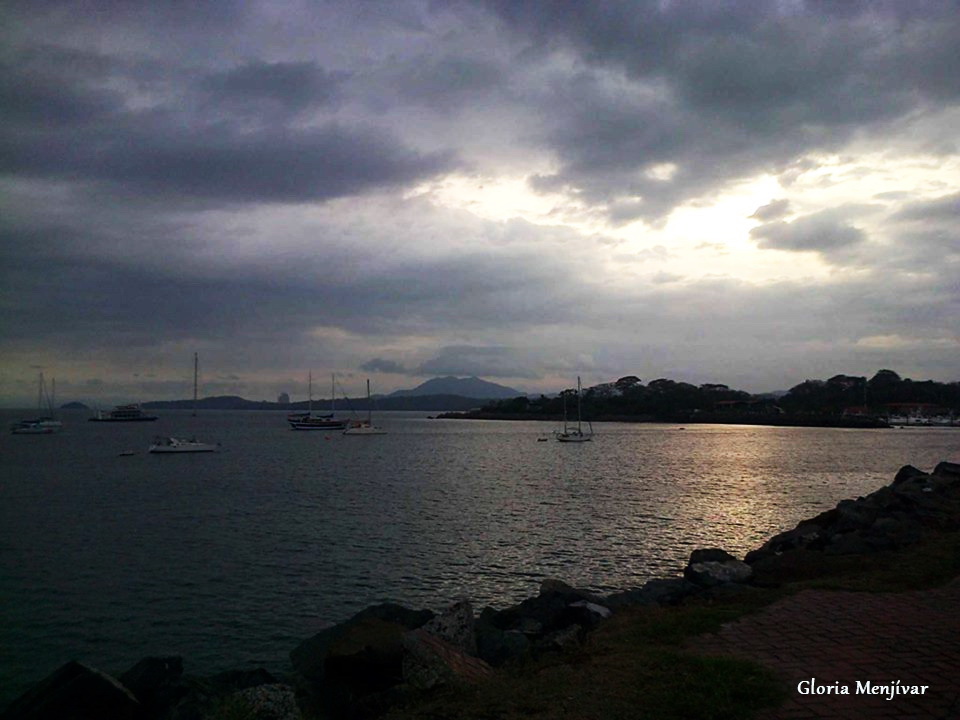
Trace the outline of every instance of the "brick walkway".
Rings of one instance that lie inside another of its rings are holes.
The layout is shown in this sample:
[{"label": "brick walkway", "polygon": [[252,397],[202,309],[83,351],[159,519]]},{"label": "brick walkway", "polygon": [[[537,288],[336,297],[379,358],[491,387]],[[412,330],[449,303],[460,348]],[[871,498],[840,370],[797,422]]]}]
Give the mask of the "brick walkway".
[{"label": "brick walkway", "polygon": [[[944,587],[930,590],[880,594],[807,590],[771,605],[759,613],[724,626],[719,633],[695,638],[688,647],[706,654],[734,655],[756,660],[781,676],[790,688],[788,698],[780,708],[762,715],[763,720],[893,718],[900,720],[939,718],[957,720],[960,716],[960,577]],[[898,679],[902,685],[929,685],[924,695],[897,695],[888,701],[885,695],[856,694],[858,681],[887,686]],[[813,677],[819,685],[848,685],[851,695],[799,694],[797,684]]]}]

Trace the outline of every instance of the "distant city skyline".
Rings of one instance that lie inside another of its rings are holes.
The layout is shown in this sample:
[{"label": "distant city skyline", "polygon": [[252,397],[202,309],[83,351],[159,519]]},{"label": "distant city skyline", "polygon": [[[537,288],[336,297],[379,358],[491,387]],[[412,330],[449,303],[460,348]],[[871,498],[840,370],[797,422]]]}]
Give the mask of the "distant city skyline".
[{"label": "distant city skyline", "polygon": [[37,371],[57,380],[57,399],[107,402],[190,397],[193,352],[200,353],[201,394],[305,398],[306,377],[336,374],[349,393],[361,394],[367,378],[385,394],[442,375],[479,377],[536,394],[625,376],[722,383],[752,392],[784,390],[809,378],[872,374],[885,367],[917,380],[960,381],[960,9],[943,2],[745,3],[626,1],[562,4],[488,0],[210,4],[13,2],[0,9],[0,406],[35,405]]}]

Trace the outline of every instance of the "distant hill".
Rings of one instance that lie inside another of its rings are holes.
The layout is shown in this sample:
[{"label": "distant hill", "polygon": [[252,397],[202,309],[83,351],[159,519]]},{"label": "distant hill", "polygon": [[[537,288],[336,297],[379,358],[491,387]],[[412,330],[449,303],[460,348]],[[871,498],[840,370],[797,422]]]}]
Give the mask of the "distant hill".
[{"label": "distant hill", "polygon": [[71,410],[89,410],[88,406],[80,402],[74,401],[61,405],[60,409]]},{"label": "distant hill", "polygon": [[429,380],[412,389],[396,391],[387,396],[391,398],[434,395],[450,395],[468,398],[489,399],[511,399],[525,394],[515,389],[480,379],[476,377],[460,378],[448,376]]},{"label": "distant hill", "polygon": [[[474,398],[444,394],[390,397],[375,396],[372,401],[372,410],[377,411],[462,411],[479,408],[488,398]],[[196,407],[201,410],[263,410],[286,411],[306,411],[309,405],[306,401],[284,404],[266,401],[252,401],[236,396],[217,396],[204,398],[197,401]],[[158,410],[190,410],[195,406],[192,399],[170,401],[154,401],[142,403],[143,409]],[[367,398],[338,398],[336,406],[338,415],[354,412],[367,412]],[[330,405],[329,399],[314,399],[313,406],[315,412],[326,412]]]}]

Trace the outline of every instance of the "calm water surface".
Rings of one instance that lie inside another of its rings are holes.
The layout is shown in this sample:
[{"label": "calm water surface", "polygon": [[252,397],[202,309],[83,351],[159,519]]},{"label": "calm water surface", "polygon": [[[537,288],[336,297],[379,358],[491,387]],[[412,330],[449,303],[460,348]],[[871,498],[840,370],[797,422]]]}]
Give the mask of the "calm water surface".
[{"label": "calm water surface", "polygon": [[[282,414],[266,412],[165,412],[155,424],[88,424],[85,413],[66,413],[64,432],[51,436],[1,436],[0,441],[0,704],[71,658],[117,673],[147,654],[182,654],[190,674],[261,665],[282,673],[288,666],[287,654],[302,639],[374,602],[389,600],[438,610],[458,596],[501,607],[536,593],[540,579],[554,577],[602,592],[641,585],[649,577],[678,574],[695,547],[720,546],[740,555],[804,518],[888,483],[904,463],[930,470],[940,459],[960,460],[960,429],[847,430],[737,426],[598,425],[594,442],[581,445],[536,441],[556,428],[549,423],[440,421],[410,414],[383,414],[388,436],[356,437],[287,430]],[[144,453],[153,434],[184,434],[223,444],[215,455],[154,456]],[[0,421],[12,421],[21,414],[2,411]]]}]

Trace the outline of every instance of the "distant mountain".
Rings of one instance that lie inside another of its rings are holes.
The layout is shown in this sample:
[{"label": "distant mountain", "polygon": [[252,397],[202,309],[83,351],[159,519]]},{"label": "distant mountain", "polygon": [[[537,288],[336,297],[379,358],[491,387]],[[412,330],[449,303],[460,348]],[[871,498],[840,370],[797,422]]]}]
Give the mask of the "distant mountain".
[{"label": "distant mountain", "polygon": [[62,405],[60,409],[73,410],[89,410],[88,406],[80,402],[73,401]]},{"label": "distant mountain", "polygon": [[429,380],[412,389],[395,391],[388,396],[389,398],[434,395],[443,395],[482,399],[510,399],[526,394],[512,388],[482,380],[476,377],[462,378],[447,376]]},{"label": "distant mountain", "polygon": [[[446,394],[390,397],[382,396],[374,396],[371,407],[375,411],[463,411],[477,408],[485,402],[487,398],[472,398]],[[204,398],[197,401],[196,406],[198,410],[262,410],[285,411],[306,411],[309,407],[307,401],[285,404],[266,401],[253,401],[235,396],[218,396]],[[169,401],[154,401],[141,403],[144,409],[157,410],[192,410],[195,402],[191,399]],[[367,398],[338,398],[336,408],[338,414],[348,414],[367,411]],[[315,399],[313,403],[314,411],[323,412],[329,410],[329,399]]]}]

